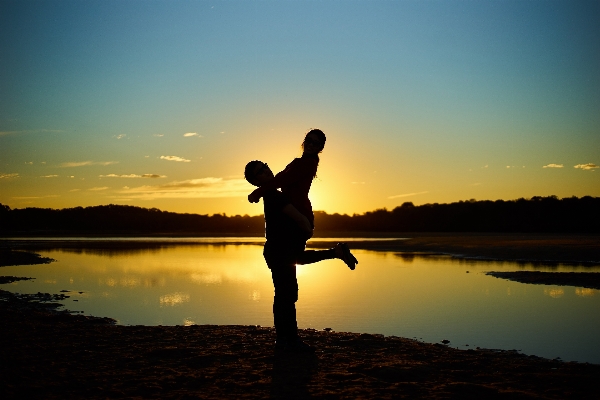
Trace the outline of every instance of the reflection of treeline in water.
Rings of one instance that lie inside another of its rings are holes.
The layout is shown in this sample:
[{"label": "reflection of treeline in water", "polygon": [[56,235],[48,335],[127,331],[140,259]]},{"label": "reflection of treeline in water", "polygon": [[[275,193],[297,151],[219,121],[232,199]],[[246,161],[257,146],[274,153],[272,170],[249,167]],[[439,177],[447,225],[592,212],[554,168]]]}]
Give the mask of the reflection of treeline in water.
[{"label": "reflection of treeline in water", "polygon": [[[447,204],[428,204],[417,206],[407,202],[392,210],[380,209],[362,214],[347,215],[330,214],[320,211],[315,212],[315,223],[317,231],[358,232],[411,232],[425,231],[450,232],[454,231],[473,232],[567,232],[600,233],[600,198],[587,196],[581,198],[573,197],[560,199],[554,196],[506,201],[463,201]],[[78,232],[99,233],[105,232],[160,233],[262,234],[264,230],[263,216],[227,216],[223,214],[206,215],[177,213],[131,206],[113,205],[69,208],[60,210],[35,208],[12,209],[0,203],[0,233]]]}]

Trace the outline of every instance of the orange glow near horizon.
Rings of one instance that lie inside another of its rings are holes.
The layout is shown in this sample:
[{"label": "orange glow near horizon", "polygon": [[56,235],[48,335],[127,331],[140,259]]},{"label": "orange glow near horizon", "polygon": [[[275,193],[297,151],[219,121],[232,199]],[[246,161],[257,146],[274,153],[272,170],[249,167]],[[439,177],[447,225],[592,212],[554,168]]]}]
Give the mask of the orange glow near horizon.
[{"label": "orange glow near horizon", "polygon": [[[340,2],[223,2],[209,6],[203,2],[172,4],[156,2],[97,2],[95,11],[55,1],[33,9],[23,2],[0,3],[0,12],[10,23],[0,24],[0,35],[6,42],[0,88],[0,203],[13,208],[38,207],[54,209],[112,204],[129,205],[182,213],[260,215],[263,206],[246,202],[252,187],[243,180],[244,165],[252,159],[264,160],[276,173],[301,154],[302,137],[312,128],[321,128],[328,137],[311,195],[315,210],[346,214],[362,213],[382,208],[392,209],[408,201],[416,205],[470,200],[507,200],[537,196],[600,196],[600,125],[596,49],[600,40],[599,9],[594,2],[558,2],[549,8],[543,3],[517,2],[447,2],[353,2],[352,8]],[[125,22],[121,15],[136,15],[137,19]]]}]

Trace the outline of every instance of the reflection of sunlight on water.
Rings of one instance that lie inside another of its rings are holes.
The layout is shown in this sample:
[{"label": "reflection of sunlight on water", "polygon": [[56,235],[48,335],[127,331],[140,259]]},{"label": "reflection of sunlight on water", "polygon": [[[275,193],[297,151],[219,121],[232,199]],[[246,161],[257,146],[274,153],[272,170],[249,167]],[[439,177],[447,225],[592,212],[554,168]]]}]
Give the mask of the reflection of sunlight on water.
[{"label": "reflection of sunlight on water", "polygon": [[[122,287],[135,287],[140,286],[141,282],[140,278],[124,277],[117,280],[117,279],[113,278],[99,279],[99,285],[105,285],[111,287],[121,286]],[[145,286],[149,286],[146,283],[145,281]]]},{"label": "reflection of sunlight on water", "polygon": [[261,296],[260,291],[258,290],[253,290],[249,295],[249,299],[253,301],[257,301],[260,300]]},{"label": "reflection of sunlight on water", "polygon": [[216,274],[196,273],[192,273],[190,276],[191,280],[196,283],[205,284],[218,284],[222,283],[222,278],[221,276]]},{"label": "reflection of sunlight on water", "polygon": [[139,278],[124,277],[126,278],[120,278],[120,285],[126,287],[136,287],[140,285],[141,283]]},{"label": "reflection of sunlight on water", "polygon": [[[583,354],[600,351],[594,338],[599,335],[597,318],[589,317],[598,314],[600,290],[556,285],[541,286],[512,282],[485,275],[489,271],[536,270],[554,272],[572,272],[577,268],[568,266],[547,266],[484,261],[460,261],[447,256],[429,256],[392,252],[376,252],[358,249],[352,251],[360,262],[353,272],[340,260],[329,260],[314,264],[297,266],[300,296],[297,306],[299,327],[320,329],[327,327],[340,331],[390,334],[418,338],[435,343],[445,337],[454,342],[494,348],[522,348],[524,353],[565,358],[565,352],[556,350],[554,334],[568,338],[568,346],[576,341],[585,347]],[[121,324],[177,325],[214,324],[259,324],[271,327],[273,290],[271,275],[262,256],[262,246],[211,246],[172,246],[149,252],[99,254],[46,251],[42,255],[59,260],[49,265],[15,267],[25,275],[35,277],[35,281],[23,281],[14,289],[24,292],[49,292],[70,288],[72,299],[80,299],[78,305],[91,315],[113,317]],[[556,327],[552,322],[555,318],[573,322]],[[11,267],[7,267],[3,275],[18,275]],[[572,359],[589,359],[575,354]],[[592,271],[600,271],[600,265]]]},{"label": "reflection of sunlight on water", "polygon": [[564,294],[564,289],[558,289],[560,288],[553,289],[549,289],[545,288],[544,290],[544,294],[549,296],[553,298],[559,298],[563,296]]},{"label": "reflection of sunlight on water", "polygon": [[576,288],[575,290],[575,294],[578,296],[585,297],[595,296],[598,291],[598,290],[587,288]]},{"label": "reflection of sunlight on water", "polygon": [[175,305],[190,301],[190,295],[186,293],[183,293],[177,292],[175,293],[169,294],[161,296],[160,297],[160,306],[175,306]]},{"label": "reflection of sunlight on water", "polygon": [[57,280],[53,279],[48,279],[43,281],[45,282],[43,283],[52,284],[56,284],[57,282]]},{"label": "reflection of sunlight on water", "polygon": [[161,286],[161,287],[165,286],[166,283],[166,279],[164,278],[157,279],[155,278],[148,278],[144,279],[144,287],[152,287]]}]

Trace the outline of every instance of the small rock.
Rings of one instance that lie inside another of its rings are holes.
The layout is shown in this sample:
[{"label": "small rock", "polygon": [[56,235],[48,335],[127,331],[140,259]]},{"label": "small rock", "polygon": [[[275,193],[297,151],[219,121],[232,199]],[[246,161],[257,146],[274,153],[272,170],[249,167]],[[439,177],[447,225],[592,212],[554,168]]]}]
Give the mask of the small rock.
[{"label": "small rock", "polygon": [[445,339],[440,342],[444,344],[448,344],[451,342],[449,340]]}]

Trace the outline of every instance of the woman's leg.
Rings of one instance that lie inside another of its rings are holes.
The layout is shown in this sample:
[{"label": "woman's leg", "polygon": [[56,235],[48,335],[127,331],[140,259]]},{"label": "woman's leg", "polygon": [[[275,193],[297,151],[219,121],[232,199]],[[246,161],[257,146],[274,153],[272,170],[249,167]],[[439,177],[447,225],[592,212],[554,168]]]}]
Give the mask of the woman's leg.
[{"label": "woman's leg", "polygon": [[332,259],[337,258],[335,248],[324,250],[304,250],[297,258],[297,264],[303,265],[308,264],[314,263],[328,259]]}]

